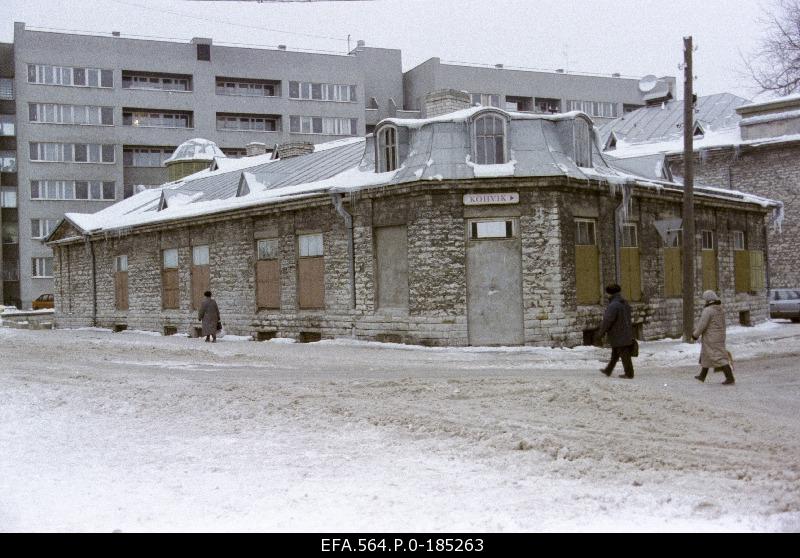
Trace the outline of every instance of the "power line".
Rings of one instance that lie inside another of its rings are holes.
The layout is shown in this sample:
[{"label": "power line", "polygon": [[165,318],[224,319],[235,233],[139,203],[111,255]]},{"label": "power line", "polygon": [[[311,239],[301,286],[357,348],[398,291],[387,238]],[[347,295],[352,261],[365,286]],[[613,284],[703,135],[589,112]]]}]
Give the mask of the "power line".
[{"label": "power line", "polygon": [[155,8],[150,6],[128,2],[121,0],[112,0],[112,2],[122,5],[163,13],[179,16],[183,18],[187,18],[217,24],[222,24],[237,27],[272,32],[305,37],[338,41],[347,42],[346,38],[335,37],[305,33],[289,31],[239,23],[217,18],[212,19],[161,8]]}]

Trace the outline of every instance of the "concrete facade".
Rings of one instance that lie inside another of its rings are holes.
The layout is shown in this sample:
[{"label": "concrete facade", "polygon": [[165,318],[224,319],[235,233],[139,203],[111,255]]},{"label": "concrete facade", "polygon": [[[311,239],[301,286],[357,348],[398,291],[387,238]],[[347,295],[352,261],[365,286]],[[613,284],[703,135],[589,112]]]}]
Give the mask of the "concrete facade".
[{"label": "concrete facade", "polygon": [[0,304],[13,305],[20,305],[19,228],[17,184],[17,153],[16,130],[17,125],[14,80],[14,44],[0,43],[0,117],[2,121],[0,125],[0,186],[2,192],[0,207],[0,230],[2,234],[0,240]]},{"label": "concrete facade", "polygon": [[[248,143],[264,143],[270,151],[275,144],[302,141],[316,143],[342,136],[290,132],[291,116],[354,119],[358,136],[370,132],[378,122],[388,117],[416,118],[420,116],[419,100],[427,93],[445,87],[484,93],[502,93],[502,104],[510,94],[559,98],[564,109],[568,100],[575,99],[613,104],[616,111],[622,111],[626,104],[643,105],[645,97],[634,80],[605,76],[591,76],[485,68],[480,69],[427,62],[403,74],[400,50],[368,47],[360,43],[347,55],[318,54],[282,49],[241,48],[214,44],[212,40],[199,38],[184,42],[131,39],[119,35],[97,36],[36,31],[15,22],[14,53],[17,123],[20,239],[18,244],[19,280],[19,304],[26,309],[38,295],[54,291],[50,277],[33,277],[32,263],[35,258],[52,258],[52,251],[28,233],[32,220],[59,219],[66,212],[95,212],[131,193],[135,185],[158,185],[168,180],[164,166],[127,165],[124,158],[135,149],[162,150],[165,155],[188,138],[201,137],[214,141],[225,151],[243,154]],[[32,162],[29,152],[31,143],[72,143],[113,145],[114,162],[93,163]],[[114,182],[114,200],[31,200],[31,182],[45,180]],[[112,125],[86,125],[30,122],[30,103],[110,107],[114,117]],[[29,64],[110,70],[112,74],[112,87],[81,87],[28,83]],[[290,99],[290,83],[294,81],[352,86],[356,96],[353,102]],[[275,120],[275,131],[234,131],[217,128],[218,114],[266,116]],[[276,89],[273,96],[250,96],[219,94],[216,86],[218,79],[270,82]],[[131,75],[190,80],[189,91],[122,88],[122,79]],[[188,127],[125,125],[124,114],[154,113],[158,111],[179,114],[191,120]],[[207,46],[208,61],[199,56]]]},{"label": "concrete facade", "polygon": [[[574,346],[584,343],[586,332],[598,328],[604,307],[598,290],[598,304],[582,305],[576,302],[575,218],[593,218],[598,226],[600,284],[615,282],[613,214],[620,201],[604,185],[562,177],[547,178],[474,180],[455,183],[425,183],[370,189],[346,198],[345,206],[354,217],[355,307],[351,307],[346,226],[326,196],[196,219],[180,224],[152,226],[115,238],[80,239],[66,225],[55,238],[56,318],[57,327],[91,326],[194,333],[198,318],[191,306],[191,246],[201,244],[210,245],[210,284],[228,332],[265,339],[275,336],[307,340],[345,336],[360,339],[458,347],[470,344],[467,248],[467,223],[474,218],[509,218],[518,222],[517,231],[522,308],[522,341],[530,345]],[[664,247],[652,221],[680,215],[681,195],[635,189],[630,220],[639,226],[642,301],[633,303],[634,321],[642,340],[681,334],[681,299],[664,297]],[[697,204],[697,231],[708,227],[716,232],[719,288],[730,323],[761,321],[767,317],[766,292],[734,292],[734,258],[729,229],[746,229],[752,250],[764,250],[764,210],[751,204],[709,199]],[[384,308],[377,304],[381,271],[376,269],[376,231],[384,227],[406,227],[408,294],[407,307]],[[317,310],[298,309],[298,234],[323,233],[325,308]],[[267,237],[280,239],[280,309],[257,310],[255,287],[256,240]],[[161,309],[160,250],[179,248],[180,309]],[[128,255],[129,310],[115,310],[114,260],[117,255]],[[519,204],[503,206],[466,206],[462,194],[494,191],[519,193]],[[701,293],[702,276],[698,270],[696,292]]]}]

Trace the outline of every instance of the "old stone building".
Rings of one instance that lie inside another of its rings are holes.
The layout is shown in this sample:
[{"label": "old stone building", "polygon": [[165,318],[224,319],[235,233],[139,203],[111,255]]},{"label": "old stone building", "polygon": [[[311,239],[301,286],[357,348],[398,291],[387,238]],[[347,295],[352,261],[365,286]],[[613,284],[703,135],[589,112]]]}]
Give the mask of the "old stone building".
[{"label": "old stone building", "polygon": [[[698,98],[694,134],[695,179],[697,183],[748,192],[780,201],[785,205],[781,227],[768,230],[769,248],[766,261],[769,285],[774,288],[800,286],[800,160],[800,94],[755,104],[727,93]],[[661,107],[642,108],[604,126],[601,131],[601,140],[616,167],[637,171],[641,175],[673,179],[682,183],[683,165],[682,122],[683,102],[670,102]]]},{"label": "old stone building", "polygon": [[[422,119],[384,119],[370,137],[311,146],[305,154],[277,159],[267,155],[217,163],[207,170],[138,194],[96,214],[68,214],[46,241],[55,251],[56,319],[59,327],[95,326],[196,334],[196,307],[205,288],[215,293],[227,330],[265,340],[275,336],[311,340],[340,336],[431,345],[577,345],[590,340],[603,315],[602,285],[619,280],[634,309],[634,321],[642,339],[681,334],[680,225],[682,189],[669,181],[644,179],[611,167],[601,154],[591,120],[585,114],[537,115],[476,107]],[[750,323],[766,318],[763,259],[767,218],[779,205],[769,200],[728,190],[697,188],[697,293],[708,287],[721,292],[730,321]]]}]

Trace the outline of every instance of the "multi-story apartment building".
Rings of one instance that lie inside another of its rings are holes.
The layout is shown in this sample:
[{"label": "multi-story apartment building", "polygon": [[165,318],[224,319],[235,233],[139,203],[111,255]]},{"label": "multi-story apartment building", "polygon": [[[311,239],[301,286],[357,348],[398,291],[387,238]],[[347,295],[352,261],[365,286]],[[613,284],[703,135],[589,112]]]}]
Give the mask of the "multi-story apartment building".
[{"label": "multi-story apartment building", "polygon": [[[379,121],[388,117],[422,117],[418,99],[428,92],[448,87],[472,92],[475,102],[526,111],[583,110],[596,116],[614,116],[629,106],[643,106],[646,100],[636,81],[607,76],[574,76],[562,73],[522,72],[495,68],[481,69],[444,65],[433,59],[403,74],[400,50],[368,47],[361,41],[350,53],[341,55],[214,44],[211,39],[195,38],[187,42],[125,38],[116,32],[100,36],[49,32],[14,23],[13,65],[6,74],[12,75],[16,106],[9,107],[16,146],[2,151],[15,154],[16,173],[3,178],[18,188],[13,197],[19,215],[2,215],[10,223],[16,217],[18,244],[4,253],[17,257],[19,278],[17,300],[26,308],[40,294],[52,292],[52,251],[40,242],[65,212],[93,212],[132,194],[136,188],[161,184],[168,179],[164,163],[176,147],[188,139],[199,137],[214,141],[228,156],[244,156],[248,143],[264,144],[269,151],[277,144],[301,141],[314,143],[370,133]],[[12,264],[3,256],[4,276],[11,277]]]},{"label": "multi-story apartment building", "polygon": [[0,43],[0,232],[0,286],[1,304],[18,305],[20,300],[19,233],[17,178],[16,120],[13,54],[13,44]]}]

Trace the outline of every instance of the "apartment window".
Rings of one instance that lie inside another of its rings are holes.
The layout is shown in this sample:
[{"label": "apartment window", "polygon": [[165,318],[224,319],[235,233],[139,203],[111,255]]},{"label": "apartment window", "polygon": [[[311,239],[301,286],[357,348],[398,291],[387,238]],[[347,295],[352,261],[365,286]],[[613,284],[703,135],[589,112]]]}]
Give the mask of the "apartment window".
[{"label": "apartment window", "polygon": [[176,148],[172,147],[140,147],[142,148],[125,147],[123,150],[123,166],[128,167],[159,167],[163,166],[164,161],[170,157]]},{"label": "apartment window", "polygon": [[86,105],[69,105],[42,103],[29,103],[29,121],[33,123],[42,123],[88,125],[113,125],[113,107],[106,107]]},{"label": "apartment window", "polygon": [[100,163],[113,163],[115,158],[114,155],[114,145],[104,144],[73,144],[51,143],[42,143],[30,142],[30,157],[31,161],[40,162],[77,162]]},{"label": "apartment window", "polygon": [[257,257],[256,268],[256,295],[258,308],[280,308],[280,262],[279,239],[259,239],[256,244]]},{"label": "apartment window", "polygon": [[567,105],[568,111],[580,111],[594,117],[600,117],[613,118],[617,117],[617,107],[615,103],[611,102],[588,101],[580,100],[568,100]]},{"label": "apartment window", "polygon": [[7,114],[0,114],[0,136],[15,136],[15,115]]},{"label": "apartment window", "polygon": [[733,239],[733,247],[735,251],[745,250],[745,235],[743,231],[732,231]]},{"label": "apartment window", "polygon": [[167,309],[175,309],[179,308],[178,258],[178,249],[168,249],[162,251],[162,308]]},{"label": "apartment window", "polygon": [[209,250],[209,245],[201,245],[192,247],[192,262],[191,275],[192,301],[194,309],[199,309],[203,301],[204,293],[209,290],[210,281]]},{"label": "apartment window", "polygon": [[478,105],[495,107],[500,108],[500,96],[497,94],[473,93],[471,96],[471,103],[473,106]]},{"label": "apartment window", "polygon": [[505,163],[505,120],[499,116],[494,114],[488,114],[477,117],[474,122],[475,144],[475,158],[477,164],[500,164]]},{"label": "apartment window", "polygon": [[82,200],[113,201],[115,197],[115,181],[78,181],[56,180],[43,180],[41,181],[31,181],[31,200]]},{"label": "apartment window", "polygon": [[600,295],[599,254],[596,239],[596,222],[591,219],[575,219],[575,242],[576,298],[577,304],[598,304]]},{"label": "apartment window", "polygon": [[151,111],[130,109],[123,109],[123,126],[144,127],[173,128],[193,128],[193,114],[190,112]]},{"label": "apartment window", "polygon": [[46,237],[54,229],[58,222],[58,219],[31,219],[31,237],[34,239],[38,239]]},{"label": "apartment window", "polygon": [[397,129],[392,126],[388,126],[380,130],[379,137],[379,172],[386,172],[395,170],[398,166],[398,156],[397,133]]},{"label": "apartment window", "polygon": [[17,222],[3,222],[2,225],[1,237],[0,239],[3,244],[18,244],[19,240],[19,227]]},{"label": "apartment window", "polygon": [[192,81],[191,76],[183,75],[143,73],[124,71],[122,74],[122,89],[129,89],[151,90],[174,91],[192,91]]},{"label": "apartment window", "polygon": [[301,309],[311,309],[324,308],[324,273],[323,234],[307,234],[298,236],[298,304]]},{"label": "apartment window", "polygon": [[344,102],[356,102],[356,85],[331,84],[291,81],[289,83],[289,96],[291,99],[312,100]]},{"label": "apartment window", "polygon": [[2,187],[0,190],[0,207],[5,208],[17,208],[17,191],[15,187]]},{"label": "apartment window", "polygon": [[28,83],[67,86],[82,87],[113,88],[113,71],[94,68],[74,67],[69,67],[46,65],[28,64]]},{"label": "apartment window", "polygon": [[341,135],[352,136],[357,134],[357,119],[353,118],[312,117],[308,116],[290,116],[290,133],[333,135]]},{"label": "apartment window", "polygon": [[13,173],[17,172],[16,157],[16,151],[0,151],[0,172],[4,172]]},{"label": "apartment window", "polygon": [[115,257],[114,268],[115,300],[115,306],[117,310],[128,310],[129,306],[128,301],[128,260],[127,255],[119,255]]},{"label": "apartment window", "polygon": [[53,278],[53,257],[41,257],[39,258],[32,258],[32,278]]},{"label": "apartment window", "polygon": [[231,78],[217,78],[216,83],[216,93],[219,95],[246,96],[260,97],[265,96],[269,97],[276,96],[280,96],[280,89],[279,82],[261,81],[239,80]]},{"label": "apartment window", "polygon": [[540,113],[548,113],[552,114],[561,112],[561,102],[559,99],[547,98],[535,98],[535,110]]},{"label": "apartment window", "polygon": [[211,44],[197,44],[197,61],[210,61],[210,52]]},{"label": "apartment window", "polygon": [[277,131],[279,117],[274,115],[232,114],[217,113],[216,121],[217,123],[217,130],[224,131]]},{"label": "apartment window", "polygon": [[470,224],[470,240],[491,239],[496,239],[513,238],[515,235],[515,229],[514,220],[484,220],[480,221],[472,221]]},{"label": "apartment window", "polygon": [[573,121],[575,162],[577,166],[587,168],[592,166],[591,149],[591,133],[589,124],[584,118],[575,118]]},{"label": "apartment window", "polygon": [[0,78],[0,100],[14,100],[14,84],[13,79],[9,78]]},{"label": "apartment window", "polygon": [[530,97],[506,96],[505,109],[511,111],[518,111],[529,112],[533,110],[533,99]]}]

